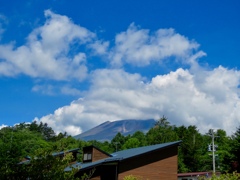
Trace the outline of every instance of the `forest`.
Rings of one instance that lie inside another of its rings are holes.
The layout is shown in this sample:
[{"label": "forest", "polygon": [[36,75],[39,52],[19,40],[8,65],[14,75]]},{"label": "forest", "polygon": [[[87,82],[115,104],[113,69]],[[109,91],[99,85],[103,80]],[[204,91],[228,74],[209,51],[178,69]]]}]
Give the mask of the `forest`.
[{"label": "forest", "polygon": [[[223,173],[230,172],[240,172],[240,127],[236,127],[235,132],[229,137],[223,129],[218,129],[214,131],[210,130],[205,134],[201,134],[196,126],[176,126],[171,124],[166,117],[162,116],[147,133],[138,131],[131,135],[125,136],[119,133],[110,141],[101,142],[97,141],[85,141],[76,139],[65,132],[56,134],[52,128],[45,123],[40,123],[34,122],[30,123],[21,123],[12,127],[5,127],[0,130],[0,179],[23,179],[29,177],[33,179],[43,179],[43,177],[37,177],[38,174],[43,174],[51,179],[74,179],[74,170],[68,173],[64,173],[63,169],[68,165],[71,160],[71,154],[67,155],[63,160],[51,157],[52,152],[57,152],[80,148],[80,153],[83,146],[93,145],[109,153],[126,149],[162,143],[181,140],[182,142],[179,148],[178,161],[178,172],[189,172],[212,171],[212,156],[211,152],[212,132],[215,137],[214,142],[216,146],[214,146],[216,158],[216,170]],[[31,157],[31,165],[18,165],[24,157]],[[77,160],[81,161],[81,152]]]}]

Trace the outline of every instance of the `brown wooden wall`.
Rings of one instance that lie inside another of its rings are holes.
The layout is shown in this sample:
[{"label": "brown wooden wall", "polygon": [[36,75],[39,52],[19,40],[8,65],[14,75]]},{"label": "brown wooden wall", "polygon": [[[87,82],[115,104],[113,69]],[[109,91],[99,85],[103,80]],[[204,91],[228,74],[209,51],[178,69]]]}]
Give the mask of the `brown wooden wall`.
[{"label": "brown wooden wall", "polygon": [[177,180],[177,147],[172,147],[174,148],[168,148],[159,152],[155,152],[147,155],[136,158],[132,158],[132,159],[119,164],[119,174],[118,179],[121,180],[126,176],[129,175],[133,175],[142,177],[143,179],[154,180],[160,179],[167,180]]},{"label": "brown wooden wall", "polygon": [[109,157],[109,156],[95,148],[93,148],[92,161],[93,162],[99,160],[104,159],[108,157]]},{"label": "brown wooden wall", "polygon": [[101,180],[100,176],[96,177],[90,179],[92,180]]}]

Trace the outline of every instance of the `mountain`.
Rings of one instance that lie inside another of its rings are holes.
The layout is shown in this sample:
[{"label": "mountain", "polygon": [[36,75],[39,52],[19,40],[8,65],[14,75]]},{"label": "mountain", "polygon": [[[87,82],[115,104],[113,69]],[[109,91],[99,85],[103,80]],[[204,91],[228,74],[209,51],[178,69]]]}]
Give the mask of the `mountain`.
[{"label": "mountain", "polygon": [[124,120],[112,121],[114,122],[107,121],[85,132],[78,135],[74,136],[74,138],[79,139],[86,141],[92,140],[103,141],[109,141],[119,132],[123,135],[127,135],[132,134],[137,131],[141,131],[145,133],[151,128],[153,127],[156,121],[152,119],[144,120],[135,120],[131,119],[129,120]]}]

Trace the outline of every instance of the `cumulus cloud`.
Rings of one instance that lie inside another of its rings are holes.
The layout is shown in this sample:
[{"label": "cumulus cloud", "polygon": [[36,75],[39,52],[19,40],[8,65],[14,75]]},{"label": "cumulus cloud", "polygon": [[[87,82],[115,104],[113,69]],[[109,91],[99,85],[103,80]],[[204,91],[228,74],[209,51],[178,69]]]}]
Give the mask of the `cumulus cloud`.
[{"label": "cumulus cloud", "polygon": [[118,34],[115,39],[115,46],[112,50],[110,55],[110,59],[112,59],[111,64],[114,66],[120,66],[124,63],[127,63],[139,66],[144,66],[148,65],[153,61],[161,62],[163,60],[170,57],[175,57],[184,61],[188,61],[188,60],[193,54],[193,50],[196,50],[200,45],[194,41],[190,41],[185,37],[175,32],[174,29],[159,29],[151,35],[149,29],[139,29],[133,22],[127,30]]},{"label": "cumulus cloud", "polygon": [[4,45],[0,45],[0,75],[9,76],[15,76],[19,74],[24,74],[33,77],[37,77],[58,80],[66,80],[74,78],[82,81],[86,76],[87,72],[86,61],[86,56],[84,52],[74,51],[70,48],[74,45],[80,46],[81,44],[85,44],[91,41],[96,35],[83,27],[74,24],[68,17],[56,14],[49,10],[45,10],[46,21],[44,25],[32,31],[27,38],[26,44],[15,48],[14,43]]},{"label": "cumulus cloud", "polygon": [[45,116],[39,119],[37,117],[33,120],[38,122],[41,121],[45,123],[45,122],[57,132],[57,133],[62,132],[67,132],[72,135],[81,133],[84,126],[82,128],[79,124],[79,118],[81,113],[83,112],[84,108],[78,101],[75,101],[70,104],[72,105],[62,107],[58,109],[52,114]]},{"label": "cumulus cloud", "polygon": [[[198,64],[197,59],[207,54],[199,49],[199,44],[178,33],[173,29],[159,29],[153,33],[146,29],[142,29],[131,23],[127,30],[117,34],[113,45],[107,41],[98,39],[96,34],[81,26],[74,24],[72,20],[65,16],[53,13],[50,9],[45,11],[46,22],[41,26],[33,30],[28,36],[24,45],[17,47],[12,43],[0,45],[0,75],[7,76],[15,76],[21,74],[36,78],[49,79],[56,81],[77,79],[77,81],[72,81],[59,88],[51,84],[36,84],[31,91],[44,93],[50,95],[55,95],[56,91],[63,94],[83,96],[68,105],[57,109],[51,114],[35,118],[35,120],[47,123],[57,132],[67,132],[72,135],[76,135],[105,121],[112,121],[122,119],[146,119],[153,118],[157,119],[164,115],[168,117],[172,124],[179,125],[196,125],[203,132],[207,132],[209,128],[221,128],[231,134],[240,123],[240,94],[239,90],[240,76],[240,71],[219,66],[214,69],[206,69]],[[130,73],[125,69],[126,65],[137,66],[150,66],[154,63],[161,65],[168,59],[188,64],[189,69],[180,68],[164,74],[155,75],[149,79],[139,73]],[[92,72],[88,72],[88,56],[96,55],[96,61],[104,59],[107,65],[104,69],[96,69],[91,67]],[[90,88],[82,92],[72,84],[84,80],[90,80]]]},{"label": "cumulus cloud", "polygon": [[238,86],[240,77],[240,72],[235,70],[229,70],[220,66],[211,71],[201,69],[201,72],[194,73],[180,68],[177,70],[164,75],[158,75],[154,77],[148,82],[144,82],[144,78],[137,74],[131,74],[121,70],[111,70],[107,69],[95,71],[93,75],[92,87],[86,95],[84,99],[80,99],[71,103],[70,105],[60,108],[50,115],[37,119],[48,123],[60,131],[67,130],[68,125],[72,125],[73,131],[67,131],[73,135],[86,130],[108,120],[129,119],[144,119],[153,118],[157,119],[164,115],[168,117],[172,124],[181,125],[195,125],[203,132],[207,132],[209,128],[222,128],[231,134],[239,124],[240,114],[238,110],[240,107],[239,90]]},{"label": "cumulus cloud", "polygon": [[94,42],[93,43],[88,45],[89,48],[93,50],[94,54],[99,55],[106,55],[108,54],[109,42],[107,41],[102,41],[98,40]]}]

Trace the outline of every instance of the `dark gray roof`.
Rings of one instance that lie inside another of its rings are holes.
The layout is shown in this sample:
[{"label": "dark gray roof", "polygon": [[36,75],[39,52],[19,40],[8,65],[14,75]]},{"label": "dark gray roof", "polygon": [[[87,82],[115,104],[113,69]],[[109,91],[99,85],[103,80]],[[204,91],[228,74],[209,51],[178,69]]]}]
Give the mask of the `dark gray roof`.
[{"label": "dark gray roof", "polygon": [[[77,148],[73,149],[65,151],[58,152],[52,153],[52,156],[60,156],[65,154],[66,153],[76,152],[79,153],[80,148]],[[31,159],[31,157],[29,156],[24,157],[26,158],[26,160],[18,163],[19,164],[25,164],[30,163]]]},{"label": "dark gray roof", "polygon": [[78,150],[79,152],[80,148],[77,148],[73,149],[65,151],[58,152],[52,153],[53,156],[57,156],[64,155],[66,153],[76,152],[79,153]]},{"label": "dark gray roof", "polygon": [[148,146],[147,146],[136,148],[129,149],[116,152],[112,154],[111,155],[116,158],[120,158],[125,159],[137,156],[143,154],[152,152],[157,150],[160,149],[174,145],[178,144],[181,142],[179,141],[175,142],[171,142],[167,143],[159,144]]},{"label": "dark gray roof", "polygon": [[[99,160],[94,162],[84,163],[77,163],[72,165],[73,168],[78,168],[83,170],[86,169],[98,166],[109,162],[113,162],[125,160],[129,158],[135,157],[140,155],[153,152],[157,150],[166,148],[167,147],[178,145],[182,142],[180,141],[174,141],[176,142],[172,142],[147,146],[136,148],[129,149],[116,152],[110,155],[112,156],[101,160]],[[68,167],[64,170],[66,171],[70,171],[72,167]]]}]

